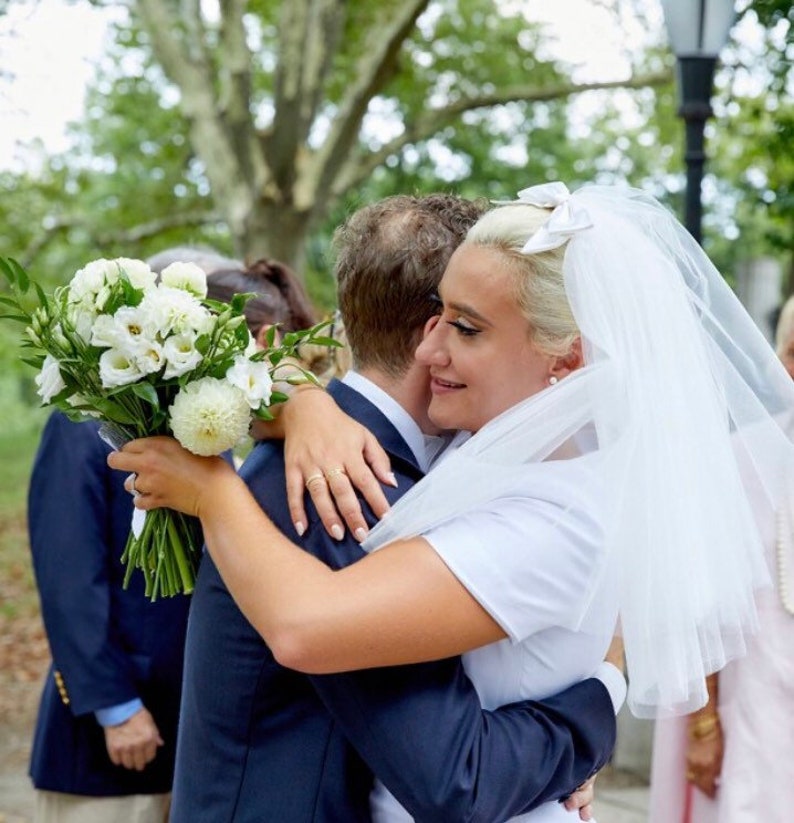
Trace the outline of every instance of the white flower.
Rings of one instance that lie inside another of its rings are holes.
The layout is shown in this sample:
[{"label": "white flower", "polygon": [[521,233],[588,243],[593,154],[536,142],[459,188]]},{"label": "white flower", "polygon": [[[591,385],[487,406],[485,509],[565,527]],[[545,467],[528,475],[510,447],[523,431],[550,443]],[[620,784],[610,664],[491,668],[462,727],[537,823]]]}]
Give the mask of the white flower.
[{"label": "white flower", "polygon": [[101,356],[99,363],[99,373],[103,387],[110,388],[129,384],[139,379],[143,375],[137,365],[134,355],[116,348],[107,349]]},{"label": "white flower", "polygon": [[195,334],[189,333],[178,335],[173,335],[166,340],[163,346],[163,354],[166,360],[166,367],[163,377],[167,379],[180,376],[194,369],[201,361],[203,356],[195,347]]},{"label": "white flower", "polygon": [[111,285],[118,280],[119,267],[116,262],[102,258],[91,262],[75,273],[69,285],[69,303],[83,303],[87,305],[92,305],[100,291],[106,286]]},{"label": "white flower", "polygon": [[166,267],[161,274],[161,283],[166,286],[180,289],[189,292],[202,299],[207,296],[207,277],[203,269],[194,263],[176,262]]},{"label": "white flower", "polygon": [[35,382],[37,386],[37,392],[41,398],[43,404],[49,403],[51,399],[64,389],[66,385],[62,378],[57,360],[48,354],[45,359],[39,374],[35,378]]},{"label": "white flower", "polygon": [[156,373],[162,369],[164,362],[163,346],[155,340],[145,338],[141,338],[130,348],[130,352],[139,371],[144,374]]},{"label": "white flower", "polygon": [[246,435],[250,421],[250,410],[244,394],[225,380],[207,377],[186,384],[178,393],[170,409],[170,425],[176,439],[189,451],[202,456],[217,455],[232,447]]},{"label": "white flower", "polygon": [[211,313],[193,294],[179,289],[161,285],[146,293],[139,306],[141,313],[151,320],[163,339],[172,333],[179,334],[191,331],[200,334],[210,330],[214,321]]},{"label": "white flower", "polygon": [[66,316],[68,321],[78,334],[85,342],[89,343],[92,338],[92,328],[97,316],[96,312],[80,304],[68,306]]},{"label": "white flower", "polygon": [[235,359],[233,366],[228,369],[225,376],[228,381],[243,392],[251,409],[256,409],[269,404],[272,388],[272,380],[269,368],[269,364],[263,361],[251,361],[247,357],[238,355]]},{"label": "white flower", "polygon": [[145,262],[137,259],[123,258],[117,258],[114,262],[121,267],[134,287],[142,290],[146,290],[155,286],[156,282],[156,275]]}]

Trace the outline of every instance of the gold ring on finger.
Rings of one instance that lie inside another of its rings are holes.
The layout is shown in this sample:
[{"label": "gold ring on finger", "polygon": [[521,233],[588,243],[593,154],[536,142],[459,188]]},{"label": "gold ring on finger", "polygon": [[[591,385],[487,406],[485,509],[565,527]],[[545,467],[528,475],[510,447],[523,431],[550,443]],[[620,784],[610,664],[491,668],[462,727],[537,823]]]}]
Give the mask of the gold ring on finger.
[{"label": "gold ring on finger", "polygon": [[320,481],[325,482],[325,476],[321,473],[316,473],[308,477],[305,481],[305,485],[307,489],[310,489],[311,485],[316,482]]}]

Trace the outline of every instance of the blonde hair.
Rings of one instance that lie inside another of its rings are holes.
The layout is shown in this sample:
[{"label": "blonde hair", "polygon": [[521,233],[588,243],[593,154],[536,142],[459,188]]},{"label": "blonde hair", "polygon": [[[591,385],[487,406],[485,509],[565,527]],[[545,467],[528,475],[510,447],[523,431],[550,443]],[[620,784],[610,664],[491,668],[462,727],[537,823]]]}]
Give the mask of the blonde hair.
[{"label": "blonde hair", "polygon": [[543,353],[559,356],[567,354],[580,333],[575,321],[564,287],[562,268],[565,246],[548,251],[529,255],[520,252],[525,243],[550,217],[550,210],[523,204],[509,204],[491,209],[469,230],[464,243],[493,248],[504,254],[514,274],[517,302],[528,321],[531,340]]}]

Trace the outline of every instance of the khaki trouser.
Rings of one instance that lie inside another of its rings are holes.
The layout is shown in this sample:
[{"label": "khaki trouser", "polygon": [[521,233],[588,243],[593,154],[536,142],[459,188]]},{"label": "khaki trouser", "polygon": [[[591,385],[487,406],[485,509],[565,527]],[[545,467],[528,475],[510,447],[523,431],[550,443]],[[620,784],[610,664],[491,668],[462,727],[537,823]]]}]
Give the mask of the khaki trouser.
[{"label": "khaki trouser", "polygon": [[115,797],[97,797],[35,790],[35,799],[34,823],[165,823],[168,817],[170,794],[138,795]]}]

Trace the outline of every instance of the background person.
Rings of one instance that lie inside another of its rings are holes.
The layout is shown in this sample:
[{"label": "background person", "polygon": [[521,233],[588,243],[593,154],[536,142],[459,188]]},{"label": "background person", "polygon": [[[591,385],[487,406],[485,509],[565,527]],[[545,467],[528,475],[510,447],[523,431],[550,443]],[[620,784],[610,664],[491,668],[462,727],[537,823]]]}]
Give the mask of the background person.
[{"label": "background person", "polygon": [[[753,500],[760,523],[766,558],[775,585],[756,594],[760,631],[748,641],[747,656],[733,662],[709,679],[710,703],[688,717],[656,721],[651,778],[650,823],[678,821],[685,823],[782,823],[791,817],[785,803],[779,801],[769,787],[794,785],[794,759],[791,754],[794,737],[794,515],[794,483],[778,512],[772,511],[757,488]],[[790,376],[794,380],[794,298],[789,298],[782,308],[776,331],[776,352]],[[794,437],[794,407],[784,414],[781,423]]]}]

